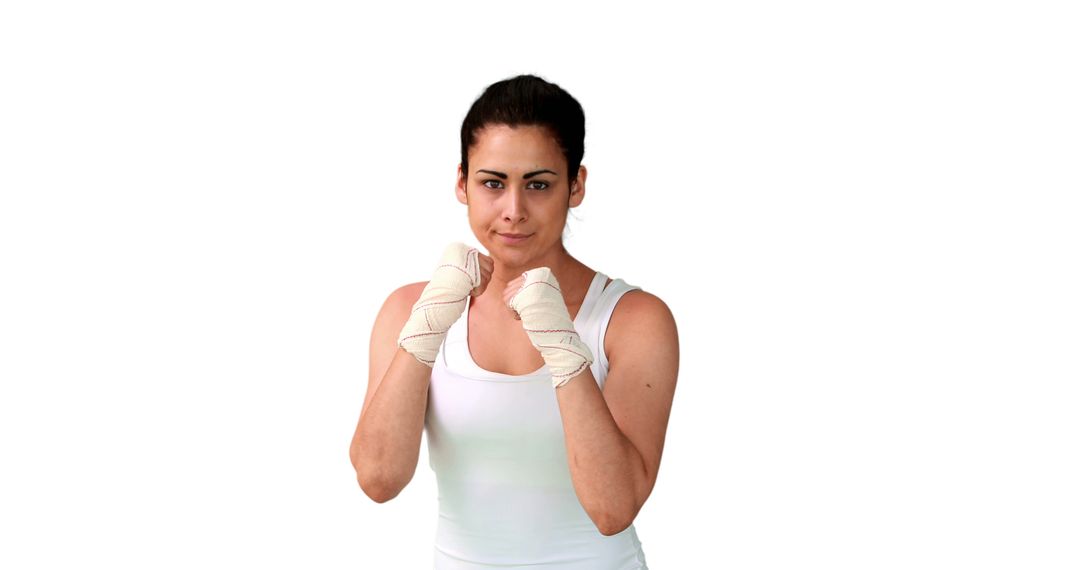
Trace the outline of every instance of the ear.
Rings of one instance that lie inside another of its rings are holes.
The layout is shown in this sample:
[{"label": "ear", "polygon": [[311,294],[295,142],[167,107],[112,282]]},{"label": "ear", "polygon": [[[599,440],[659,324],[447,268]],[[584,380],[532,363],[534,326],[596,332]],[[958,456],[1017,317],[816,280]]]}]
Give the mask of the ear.
[{"label": "ear", "polygon": [[466,180],[460,162],[457,168],[456,197],[461,204],[468,204],[468,201],[466,187]]},{"label": "ear", "polygon": [[578,173],[575,179],[571,181],[571,187],[569,195],[569,207],[576,207],[582,203],[585,193],[585,183],[587,175],[587,168],[582,164],[579,168]]}]

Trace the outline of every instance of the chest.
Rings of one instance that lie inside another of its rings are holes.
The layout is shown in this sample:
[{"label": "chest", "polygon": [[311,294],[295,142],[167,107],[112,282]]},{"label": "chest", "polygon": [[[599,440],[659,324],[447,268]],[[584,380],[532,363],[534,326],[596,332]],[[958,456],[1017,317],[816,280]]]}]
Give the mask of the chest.
[{"label": "chest", "polygon": [[[533,373],[545,364],[541,355],[532,344],[520,321],[510,318],[499,318],[470,311],[468,315],[468,326],[467,347],[472,358],[476,365],[485,370],[498,373],[518,376]],[[571,319],[575,318],[581,306],[580,302],[567,306]]]}]

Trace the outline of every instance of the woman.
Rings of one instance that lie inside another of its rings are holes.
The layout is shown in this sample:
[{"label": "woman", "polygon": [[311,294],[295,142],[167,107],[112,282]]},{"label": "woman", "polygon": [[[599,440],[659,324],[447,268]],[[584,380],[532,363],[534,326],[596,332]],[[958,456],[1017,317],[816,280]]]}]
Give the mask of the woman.
[{"label": "woman", "polygon": [[456,195],[467,208],[471,230],[490,257],[461,243],[449,245],[431,281],[405,285],[390,294],[376,318],[370,345],[369,386],[349,453],[362,490],[376,502],[391,500],[409,483],[417,466],[422,431],[427,428],[430,463],[438,478],[440,515],[435,545],[435,568],[537,567],[594,570],[647,568],[643,551],[632,522],[655,485],[677,376],[678,344],[674,317],[660,298],[589,268],[564,250],[561,234],[570,208],[583,203],[587,170],[583,165],[584,115],[578,102],[562,89],[535,76],[523,75],[492,84],[473,104],[463,123]]}]

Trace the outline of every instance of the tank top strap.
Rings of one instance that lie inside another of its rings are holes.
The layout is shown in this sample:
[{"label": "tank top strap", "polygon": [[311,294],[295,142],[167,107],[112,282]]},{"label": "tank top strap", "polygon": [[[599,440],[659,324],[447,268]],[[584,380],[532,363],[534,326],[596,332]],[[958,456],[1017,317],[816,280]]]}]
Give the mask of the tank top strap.
[{"label": "tank top strap", "polygon": [[[608,369],[608,362],[604,349],[603,343],[610,318],[619,299],[628,291],[642,288],[638,286],[629,284],[622,279],[615,278],[602,291],[591,308],[590,315],[582,322],[578,332],[586,343],[593,349],[596,362],[599,366],[598,374],[594,374],[602,383]],[[605,283],[607,278],[605,275],[601,283]]]}]

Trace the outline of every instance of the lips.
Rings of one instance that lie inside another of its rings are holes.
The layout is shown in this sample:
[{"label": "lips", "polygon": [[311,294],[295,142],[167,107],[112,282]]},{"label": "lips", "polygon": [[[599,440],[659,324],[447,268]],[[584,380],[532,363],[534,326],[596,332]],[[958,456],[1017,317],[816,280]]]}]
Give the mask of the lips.
[{"label": "lips", "polygon": [[527,243],[529,238],[535,234],[525,234],[509,233],[505,234],[496,232],[501,243],[506,246],[512,247]]}]

